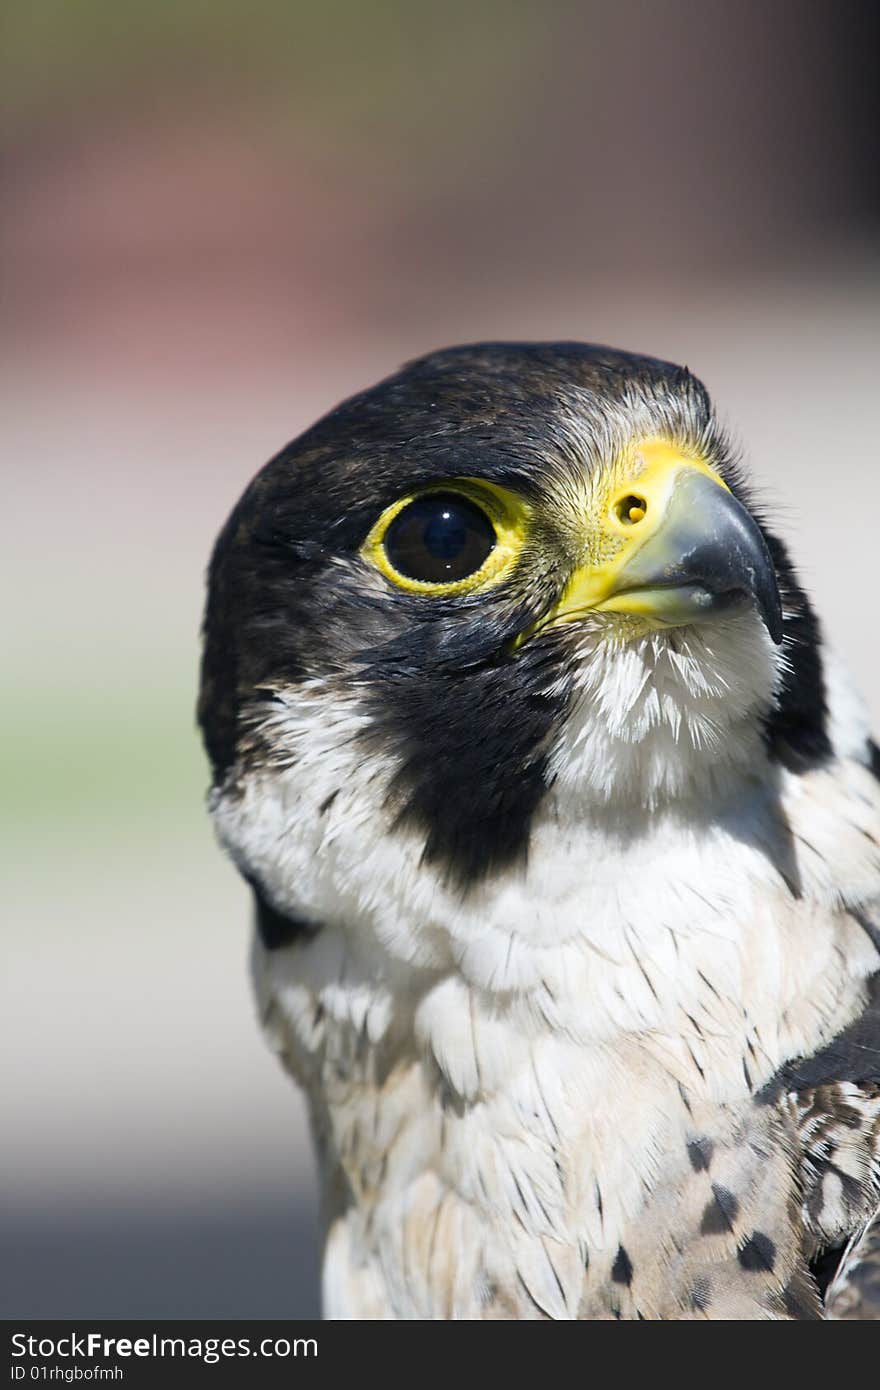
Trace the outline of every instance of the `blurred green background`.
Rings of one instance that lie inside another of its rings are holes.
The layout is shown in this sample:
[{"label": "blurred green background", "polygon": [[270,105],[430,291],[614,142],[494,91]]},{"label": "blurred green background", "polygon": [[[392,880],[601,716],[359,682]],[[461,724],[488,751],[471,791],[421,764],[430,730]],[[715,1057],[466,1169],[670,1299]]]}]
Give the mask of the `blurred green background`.
[{"label": "blurred green background", "polygon": [[709,384],[795,554],[834,641],[854,668],[876,716],[880,713],[872,610],[878,368],[877,6],[852,0],[613,0],[578,3],[167,3],[35,2],[7,7],[1,36],[3,364],[5,675],[2,692],[4,970],[4,1315],[37,1317],[284,1316],[315,1311],[314,1182],[301,1104],[257,1036],[247,983],[247,896],[214,847],[202,804],[207,775],[192,719],[204,567],[214,535],[251,473],[320,412],[415,354],[456,340],[574,336],[684,360]]}]

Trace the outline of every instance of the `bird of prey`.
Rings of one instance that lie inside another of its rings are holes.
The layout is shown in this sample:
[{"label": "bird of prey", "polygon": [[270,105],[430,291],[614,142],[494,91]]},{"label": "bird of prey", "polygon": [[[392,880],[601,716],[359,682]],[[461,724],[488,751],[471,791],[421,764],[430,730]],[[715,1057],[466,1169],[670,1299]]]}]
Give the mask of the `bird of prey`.
[{"label": "bird of prey", "polygon": [[307,1094],[322,1179],[324,1315],[334,1318],[493,1319],[880,1319],[880,758],[843,668],[831,657],[784,544],[765,523],[702,384],[683,367],[591,344],[488,344],[437,351],[342,404],[268,462],[244,493],[219,538],[210,567],[200,718],[214,774],[209,804],[217,834],[255,895],[253,970],[262,1023],[273,1047]]}]

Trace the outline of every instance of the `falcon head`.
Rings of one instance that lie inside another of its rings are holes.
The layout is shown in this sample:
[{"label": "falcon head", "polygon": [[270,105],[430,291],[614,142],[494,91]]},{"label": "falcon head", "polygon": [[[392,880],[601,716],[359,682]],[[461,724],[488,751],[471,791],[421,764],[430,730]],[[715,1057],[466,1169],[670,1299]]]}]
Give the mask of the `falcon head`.
[{"label": "falcon head", "polygon": [[[565,344],[486,344],[437,352],[341,405],[270,461],[246,490],[219,538],[210,567],[200,719],[214,771],[214,802],[223,835],[247,877],[289,910],[277,873],[277,841],[286,834],[310,844],[310,860],[357,853],[359,827],[405,839],[443,881],[467,888],[526,860],[533,819],[554,795],[587,814],[651,813],[665,804],[721,795],[779,765],[803,765],[828,755],[818,629],[783,548],[757,515],[704,387],[683,367],[602,347]],[[284,809],[259,829],[267,796]]]}]

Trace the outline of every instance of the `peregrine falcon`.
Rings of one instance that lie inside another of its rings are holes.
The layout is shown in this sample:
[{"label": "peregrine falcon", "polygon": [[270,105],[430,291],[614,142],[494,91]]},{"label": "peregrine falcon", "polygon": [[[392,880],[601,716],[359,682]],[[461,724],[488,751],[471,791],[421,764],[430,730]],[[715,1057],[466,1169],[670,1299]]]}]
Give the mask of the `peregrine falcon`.
[{"label": "peregrine falcon", "polygon": [[493,343],[435,352],[342,404],[268,462],[246,490],[222,532],[211,561],[199,716],[214,775],[209,805],[219,839],[254,892],[253,974],[264,1032],[307,1096],[322,1179],[323,1307],[328,1318],[501,1319],[880,1319],[880,756],[844,670],[823,645],[816,617],[783,544],[767,525],[700,381],[671,363],[588,344]]}]

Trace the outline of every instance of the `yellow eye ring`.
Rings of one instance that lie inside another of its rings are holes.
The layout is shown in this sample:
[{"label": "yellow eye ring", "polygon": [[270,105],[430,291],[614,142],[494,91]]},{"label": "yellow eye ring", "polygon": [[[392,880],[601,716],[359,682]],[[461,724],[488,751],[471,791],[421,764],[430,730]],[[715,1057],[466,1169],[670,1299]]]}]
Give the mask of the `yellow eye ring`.
[{"label": "yellow eye ring", "polygon": [[[483,480],[458,478],[424,487],[399,498],[383,511],[371,529],[361,549],[361,556],[400,590],[427,596],[452,596],[482,591],[501,581],[510,570],[521,552],[526,535],[530,511],[528,504],[508,490]],[[472,547],[479,562],[472,572],[449,580],[419,578],[403,572],[392,560],[387,544],[394,522],[399,533],[406,509],[433,497],[450,498],[450,507],[454,508],[455,499],[461,499],[465,512],[478,513],[485,523],[484,559],[478,543]]]}]

